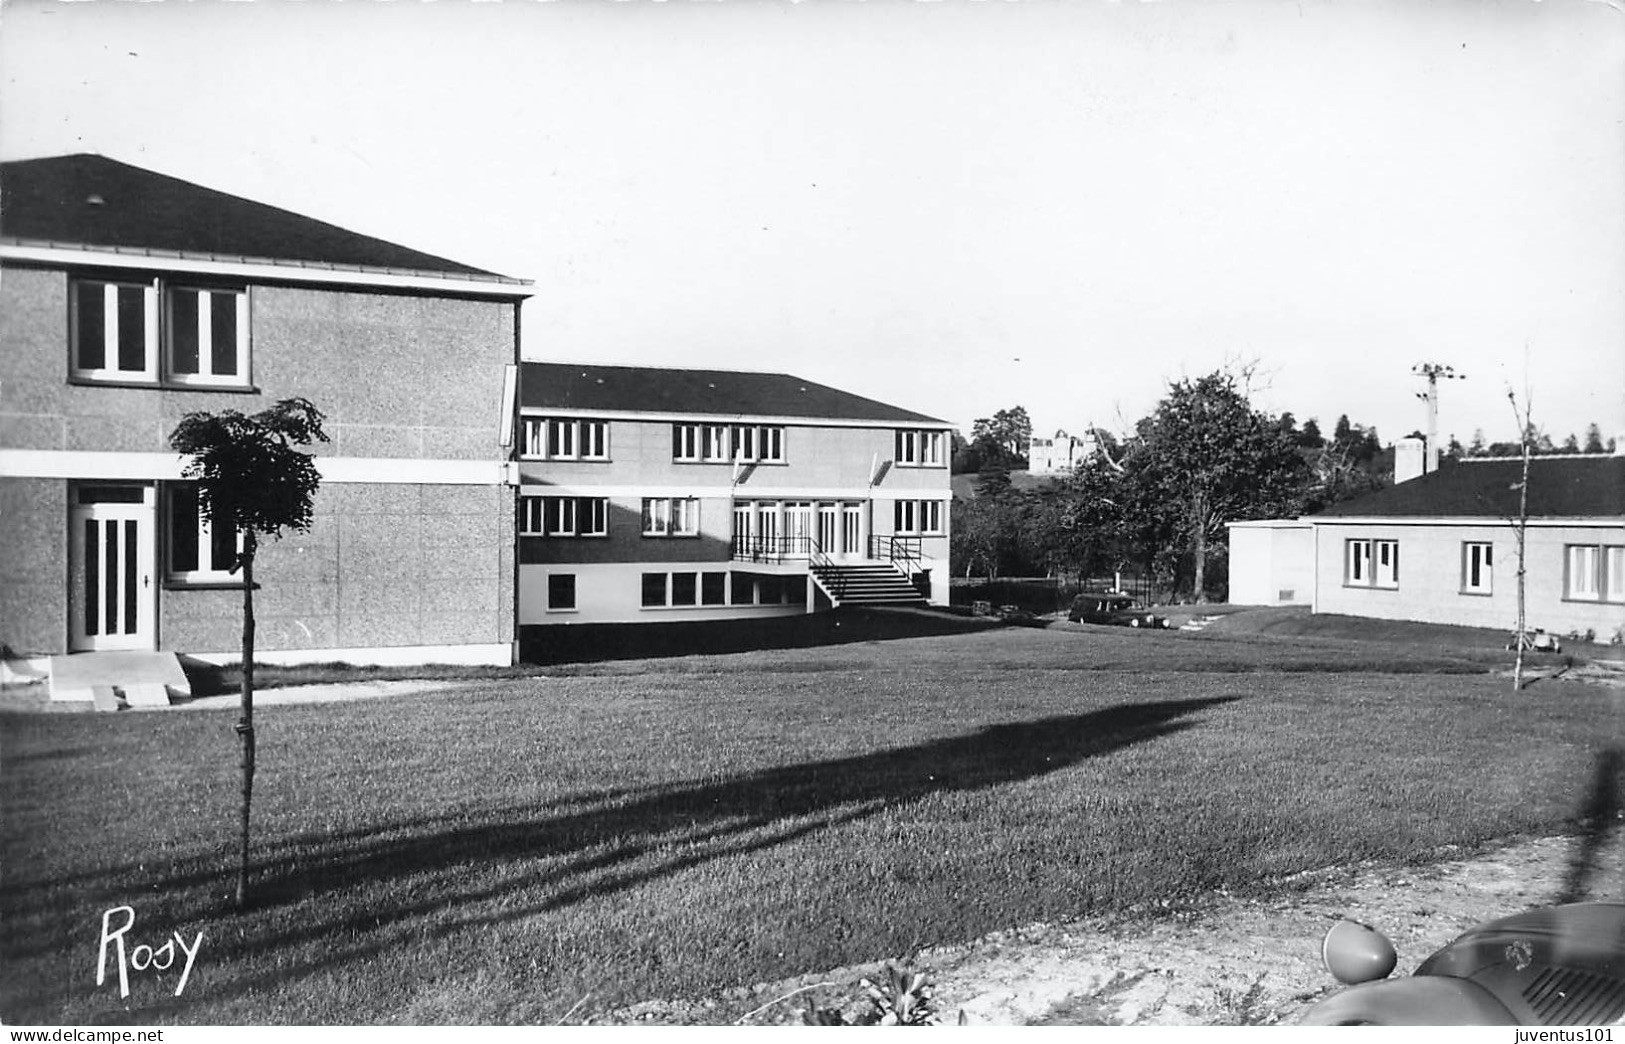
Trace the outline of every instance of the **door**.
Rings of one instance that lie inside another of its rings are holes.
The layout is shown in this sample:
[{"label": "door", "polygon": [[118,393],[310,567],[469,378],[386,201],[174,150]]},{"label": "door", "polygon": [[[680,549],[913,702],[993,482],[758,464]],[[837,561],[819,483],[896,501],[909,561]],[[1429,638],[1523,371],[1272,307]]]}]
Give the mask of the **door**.
[{"label": "door", "polygon": [[75,487],[70,512],[70,651],[155,649],[154,623],[156,590],[154,583],[155,536],[154,487],[134,485],[84,485]]},{"label": "door", "polygon": [[786,546],[786,554],[795,557],[806,557],[809,553],[809,545],[812,537],[813,517],[813,505],[809,502],[791,502],[785,504]]},{"label": "door", "polygon": [[751,542],[752,532],[751,522],[752,510],[749,502],[735,502],[733,509],[733,536],[735,557],[749,557],[754,549]]},{"label": "door", "polygon": [[826,555],[834,555],[839,553],[839,545],[837,539],[839,528],[838,515],[840,506],[830,503],[820,503],[818,507],[817,543],[819,551]]},{"label": "door", "polygon": [[775,558],[779,552],[779,504],[775,502],[760,502],[757,506],[755,518],[757,545],[763,555]]},{"label": "door", "polygon": [[862,504],[849,503],[842,506],[842,536],[840,552],[844,557],[859,558],[866,557],[866,550],[864,546],[862,518]]}]

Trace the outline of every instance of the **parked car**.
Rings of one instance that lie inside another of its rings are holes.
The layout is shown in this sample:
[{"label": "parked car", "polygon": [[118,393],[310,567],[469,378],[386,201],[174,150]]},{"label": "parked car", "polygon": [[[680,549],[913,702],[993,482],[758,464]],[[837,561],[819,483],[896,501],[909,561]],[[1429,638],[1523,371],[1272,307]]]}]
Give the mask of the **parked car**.
[{"label": "parked car", "polygon": [[1159,616],[1136,604],[1130,595],[1115,592],[1079,594],[1073,601],[1069,613],[1069,619],[1074,622],[1081,622],[1127,626],[1138,628],[1166,628],[1170,625],[1166,617]]},{"label": "parked car", "polygon": [[1616,1022],[1625,1010],[1625,904],[1576,903],[1541,908],[1479,925],[1427,958],[1410,977],[1387,979],[1397,960],[1394,947],[1379,931],[1350,921],[1338,922],[1328,933],[1322,947],[1323,960],[1333,976],[1351,987],[1316,1003],[1299,1021],[1306,1025],[1591,1025]]}]

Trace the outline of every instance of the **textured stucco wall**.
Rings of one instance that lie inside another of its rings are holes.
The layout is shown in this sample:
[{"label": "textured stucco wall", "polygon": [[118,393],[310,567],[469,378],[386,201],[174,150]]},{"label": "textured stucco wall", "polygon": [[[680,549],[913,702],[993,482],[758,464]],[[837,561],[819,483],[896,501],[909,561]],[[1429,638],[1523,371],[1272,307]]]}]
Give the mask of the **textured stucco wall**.
[{"label": "textured stucco wall", "polygon": [[[263,544],[256,567],[257,647],[266,650],[500,643],[513,638],[513,552],[506,523],[510,490],[480,486],[372,484],[330,484],[319,490],[312,529]],[[240,643],[241,590],[164,589],[160,603],[161,646],[199,652],[232,652]]]},{"label": "textured stucco wall", "polygon": [[65,649],[68,607],[67,584],[67,483],[63,480],[0,478],[0,642],[21,654],[59,653]]},{"label": "textured stucco wall", "polygon": [[[68,273],[7,265],[0,281],[0,449],[15,450],[167,453],[167,437],[184,413],[201,410],[257,411],[284,397],[304,396],[325,413],[331,443],[314,448],[322,456],[500,462],[499,413],[504,367],[514,361],[514,303],[288,286],[251,286],[251,390],[226,392],[69,383]],[[264,650],[507,643],[514,637],[514,491],[503,486],[417,485],[406,466],[400,483],[324,483],[312,531],[265,544],[259,563],[258,644]],[[0,479],[0,641],[34,653],[65,649],[68,596],[66,479]],[[241,591],[164,587],[158,594],[157,638],[160,648],[197,652],[232,651],[240,642]]]},{"label": "textured stucco wall", "polygon": [[251,287],[251,391],[210,391],[161,388],[123,388],[68,383],[68,276],[66,272],[7,266],[0,284],[0,375],[0,447],[19,449],[164,452],[173,425],[188,411],[236,409],[251,413],[285,397],[305,396],[327,415],[330,443],[317,452],[334,456],[502,459],[497,425],[504,369],[514,359],[512,303],[290,287]]},{"label": "textured stucco wall", "polygon": [[[1324,524],[1316,526],[1317,612],[1506,629],[1510,632],[1516,621],[1516,550],[1511,526],[1463,523],[1454,525]],[[1625,605],[1564,600],[1564,545],[1572,543],[1620,544],[1625,541],[1625,525],[1532,526],[1528,530],[1526,557],[1526,616],[1529,626],[1564,633],[1591,628],[1607,634],[1625,622]],[[1399,587],[1395,590],[1343,586],[1345,541],[1351,539],[1397,539],[1400,547]],[[1461,592],[1463,542],[1493,542],[1493,591],[1488,595]]]}]

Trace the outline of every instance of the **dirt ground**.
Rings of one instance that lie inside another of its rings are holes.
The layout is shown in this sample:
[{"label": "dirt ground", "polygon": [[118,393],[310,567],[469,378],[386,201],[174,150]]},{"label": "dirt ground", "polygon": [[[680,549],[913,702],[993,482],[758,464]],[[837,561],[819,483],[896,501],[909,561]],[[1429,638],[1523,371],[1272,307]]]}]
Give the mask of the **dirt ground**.
[{"label": "dirt ground", "polygon": [[[1036,925],[990,935],[969,944],[925,950],[910,963],[934,984],[934,1002],[941,1023],[981,1025],[1268,1025],[1294,1022],[1314,1001],[1338,988],[1319,962],[1319,946],[1326,929],[1344,916],[1380,928],[1393,941],[1401,956],[1395,975],[1409,974],[1427,955],[1479,922],[1551,902],[1562,889],[1579,841],[1566,838],[1526,839],[1465,858],[1441,852],[1442,861],[1423,867],[1368,865],[1328,869],[1281,882],[1273,898],[1259,900],[1218,893],[1191,907],[1140,912],[1123,919]],[[595,1024],[703,1024],[744,1020],[748,1024],[793,1024],[814,996],[818,1005],[855,1013],[862,1008],[860,978],[876,975],[879,965],[838,969],[819,975],[757,986],[698,1001],[652,1001],[590,1019]],[[1596,855],[1602,870],[1590,876],[1588,899],[1625,901],[1625,846],[1613,840]]]}]

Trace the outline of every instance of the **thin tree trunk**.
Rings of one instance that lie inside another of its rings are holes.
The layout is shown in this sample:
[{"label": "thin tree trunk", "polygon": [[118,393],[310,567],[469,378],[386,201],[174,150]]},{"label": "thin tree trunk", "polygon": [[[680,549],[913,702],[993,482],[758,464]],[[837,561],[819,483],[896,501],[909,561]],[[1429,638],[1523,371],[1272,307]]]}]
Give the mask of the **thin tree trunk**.
[{"label": "thin tree trunk", "polygon": [[1519,410],[1515,394],[1509,391],[1508,397],[1519,425],[1522,467],[1519,488],[1519,510],[1514,529],[1515,542],[1518,562],[1516,592],[1516,618],[1514,692],[1521,691],[1525,649],[1526,615],[1526,561],[1527,499],[1531,452],[1528,392],[1526,386],[1524,410]]},{"label": "thin tree trunk", "polygon": [[236,890],[236,904],[239,909],[245,907],[249,864],[250,814],[253,780],[255,772],[255,736],[253,722],[253,682],[255,621],[253,607],[253,565],[256,548],[255,533],[251,530],[245,533],[242,560],[244,590],[241,691],[241,716],[236,728],[241,740],[242,800],[240,819],[240,860]]}]

